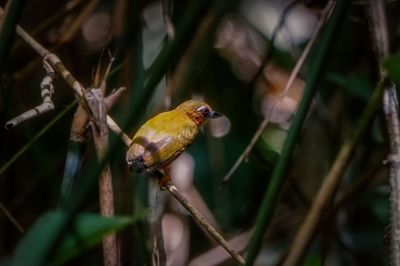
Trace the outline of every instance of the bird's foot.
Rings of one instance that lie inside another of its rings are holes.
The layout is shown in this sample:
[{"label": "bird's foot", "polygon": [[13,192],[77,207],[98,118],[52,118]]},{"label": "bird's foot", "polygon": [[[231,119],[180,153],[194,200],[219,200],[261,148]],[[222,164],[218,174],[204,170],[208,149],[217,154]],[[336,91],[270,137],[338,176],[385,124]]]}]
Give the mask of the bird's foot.
[{"label": "bird's foot", "polygon": [[165,190],[166,189],[166,185],[171,181],[171,177],[168,175],[166,175],[159,179],[159,185],[161,190]]}]

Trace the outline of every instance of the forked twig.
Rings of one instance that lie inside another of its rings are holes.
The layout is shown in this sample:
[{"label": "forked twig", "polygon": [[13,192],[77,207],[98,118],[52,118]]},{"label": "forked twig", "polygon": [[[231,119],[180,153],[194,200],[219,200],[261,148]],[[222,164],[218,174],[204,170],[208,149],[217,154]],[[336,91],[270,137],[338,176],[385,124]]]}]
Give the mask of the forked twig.
[{"label": "forked twig", "polygon": [[53,81],[55,77],[55,72],[51,65],[43,58],[43,66],[46,72],[46,76],[43,79],[40,85],[41,91],[42,103],[39,105],[29,110],[6,122],[5,127],[6,129],[10,129],[25,121],[36,117],[40,115],[48,112],[55,109],[55,107],[51,97],[54,93],[54,88]]},{"label": "forked twig", "polygon": [[[264,131],[274,113],[277,106],[284,100],[287,95],[289,90],[298,74],[302,65],[303,65],[306,58],[317,37],[323,26],[329,17],[335,5],[335,1],[330,0],[327,4],[315,29],[312,36],[308,42],[296,64],[291,73],[282,93],[275,100],[271,105],[266,114],[264,119],[255,133],[250,142],[243,152],[229,171],[225,176],[222,181],[222,183],[226,183],[245,159],[248,157],[251,151]],[[264,64],[260,67],[263,68]]]}]

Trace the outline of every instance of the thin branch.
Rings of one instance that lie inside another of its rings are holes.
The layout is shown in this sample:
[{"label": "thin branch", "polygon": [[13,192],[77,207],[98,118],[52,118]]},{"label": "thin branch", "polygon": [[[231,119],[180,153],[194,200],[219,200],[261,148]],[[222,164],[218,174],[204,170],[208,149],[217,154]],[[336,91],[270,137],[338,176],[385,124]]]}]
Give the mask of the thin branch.
[{"label": "thin branch", "polygon": [[125,145],[129,147],[131,143],[131,140],[129,136],[123,132],[121,128],[115,122],[110,116],[107,116],[107,124],[110,129],[117,135],[121,138]]},{"label": "thin branch", "polygon": [[0,202],[0,208],[11,222],[16,228],[20,233],[24,233],[24,230],[20,223],[17,220],[3,204],[4,203]]},{"label": "thin branch", "polygon": [[[281,95],[272,103],[264,119],[255,133],[250,142],[243,152],[229,171],[222,180],[222,184],[228,182],[230,178],[245,159],[247,158],[265,129],[269,122],[271,117],[273,117],[276,107],[280,105],[287,95],[289,90],[298,74],[302,65],[303,65],[306,58],[318,35],[326,21],[329,17],[334,7],[335,2],[332,0],[330,0],[327,4],[315,29],[311,37],[292,71]],[[262,70],[264,67],[264,63],[261,68]]]},{"label": "thin branch", "polygon": [[274,45],[276,37],[284,25],[285,22],[288,15],[292,8],[294,8],[299,2],[299,0],[294,0],[289,4],[285,7],[280,16],[280,19],[272,34],[270,41],[270,47],[264,57],[258,70],[252,79],[249,86],[251,88],[253,88],[255,83],[262,74],[264,69],[268,64],[271,60],[275,49]]},{"label": "thin branch", "polygon": [[5,127],[6,129],[10,129],[25,121],[36,117],[40,115],[48,112],[54,110],[55,107],[51,97],[54,93],[54,88],[53,81],[55,77],[55,72],[51,65],[45,60],[43,60],[43,66],[46,72],[46,76],[43,79],[40,85],[41,91],[42,103],[39,105],[29,110],[6,122]]},{"label": "thin branch", "polygon": [[[221,265],[227,261],[231,257],[224,250],[221,246],[217,246],[192,259],[189,263],[189,265]],[[246,231],[228,240],[229,245],[234,248],[240,252],[244,251],[247,242],[250,237],[250,232]]]},{"label": "thin branch", "polygon": [[167,182],[166,187],[167,191],[179,201],[190,213],[196,222],[212,236],[240,265],[244,265],[245,261],[236,251],[230,248],[228,243],[201,214],[197,210],[179,191],[171,182]]}]

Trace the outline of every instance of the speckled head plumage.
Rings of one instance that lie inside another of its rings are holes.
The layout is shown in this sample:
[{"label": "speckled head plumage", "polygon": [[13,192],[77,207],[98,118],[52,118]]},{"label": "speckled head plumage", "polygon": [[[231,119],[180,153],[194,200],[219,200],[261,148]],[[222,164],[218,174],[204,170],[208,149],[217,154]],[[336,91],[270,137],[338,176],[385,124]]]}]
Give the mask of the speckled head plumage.
[{"label": "speckled head plumage", "polygon": [[195,100],[189,100],[184,102],[175,108],[176,111],[179,111],[184,113],[191,119],[195,122],[198,127],[199,127],[209,118],[216,118],[222,116],[222,115],[212,110],[212,109],[209,105],[204,102]]}]

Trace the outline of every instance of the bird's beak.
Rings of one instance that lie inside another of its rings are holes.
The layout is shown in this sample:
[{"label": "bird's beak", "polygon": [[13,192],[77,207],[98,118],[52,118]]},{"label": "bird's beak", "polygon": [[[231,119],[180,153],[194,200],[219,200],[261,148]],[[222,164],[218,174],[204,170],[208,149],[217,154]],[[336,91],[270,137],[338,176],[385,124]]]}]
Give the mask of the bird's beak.
[{"label": "bird's beak", "polygon": [[209,114],[209,118],[212,119],[216,118],[224,116],[223,115],[223,114],[213,111]]}]

